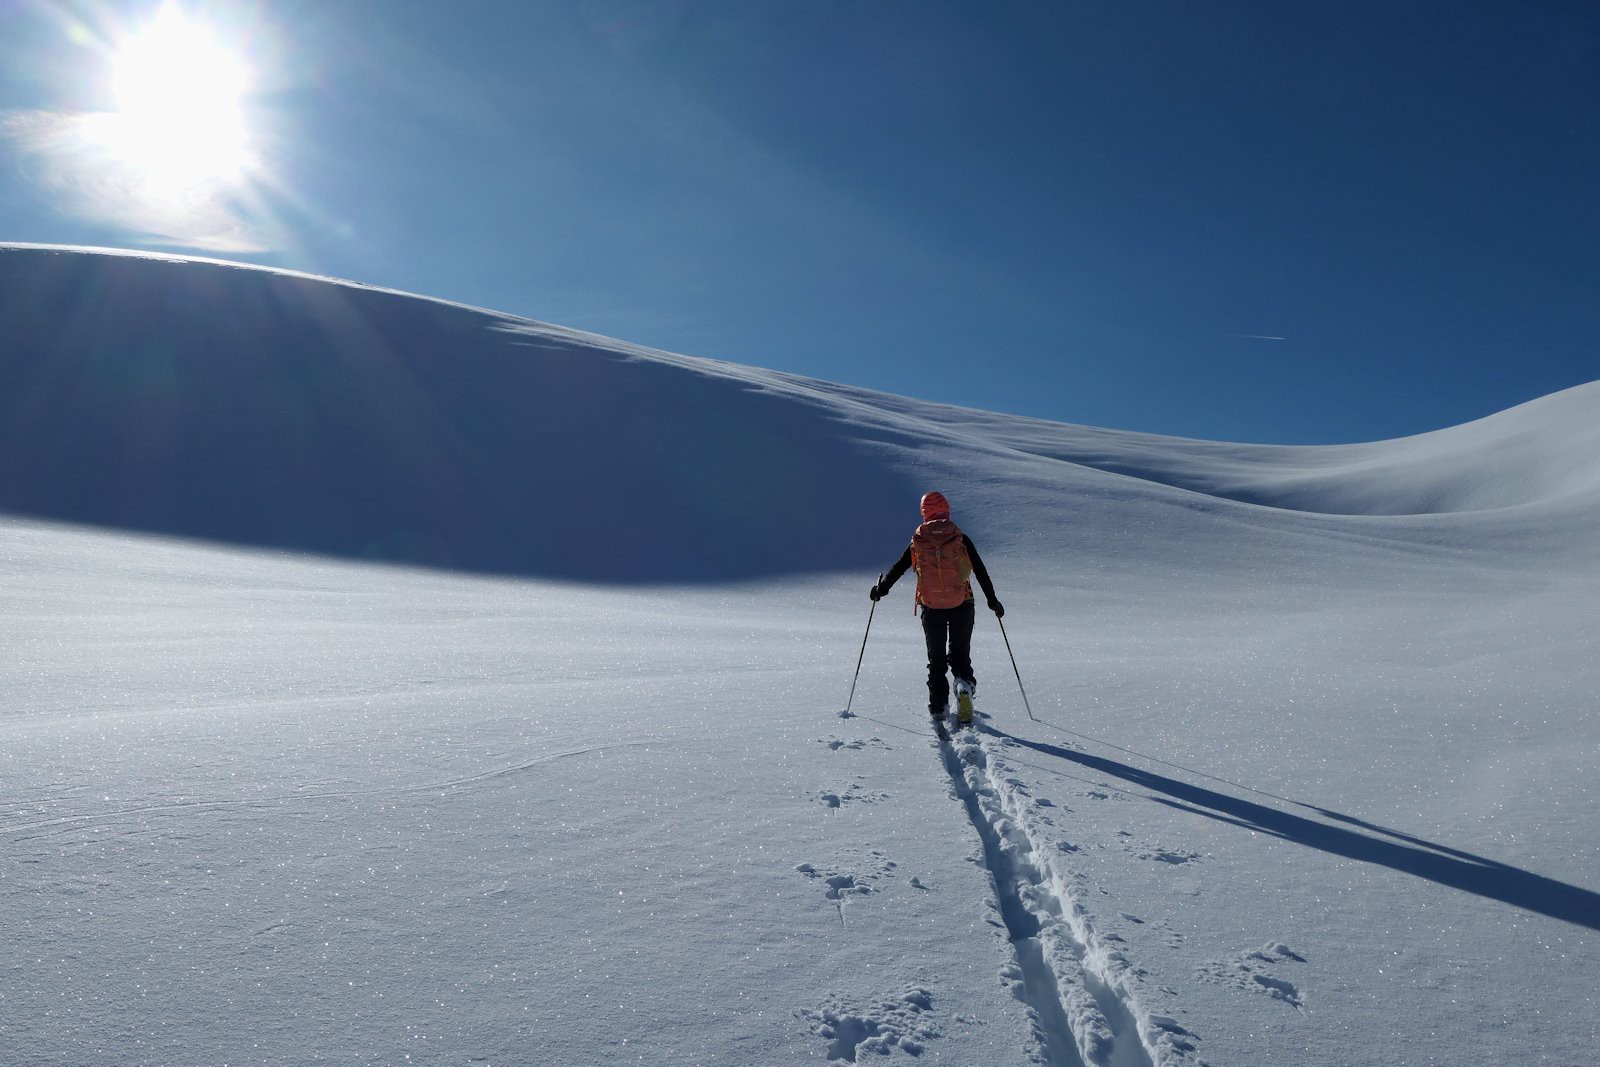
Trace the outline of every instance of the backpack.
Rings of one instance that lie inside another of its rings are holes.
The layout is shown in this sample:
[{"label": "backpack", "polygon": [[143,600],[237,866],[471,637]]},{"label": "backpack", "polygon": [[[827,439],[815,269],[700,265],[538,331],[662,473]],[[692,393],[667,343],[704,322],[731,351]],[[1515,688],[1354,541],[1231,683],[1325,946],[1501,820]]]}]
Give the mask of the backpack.
[{"label": "backpack", "polygon": [[912,564],[917,576],[916,600],[925,607],[938,609],[958,607],[973,597],[968,579],[972,569],[961,530],[946,517],[924,523],[917,528],[911,542]]}]

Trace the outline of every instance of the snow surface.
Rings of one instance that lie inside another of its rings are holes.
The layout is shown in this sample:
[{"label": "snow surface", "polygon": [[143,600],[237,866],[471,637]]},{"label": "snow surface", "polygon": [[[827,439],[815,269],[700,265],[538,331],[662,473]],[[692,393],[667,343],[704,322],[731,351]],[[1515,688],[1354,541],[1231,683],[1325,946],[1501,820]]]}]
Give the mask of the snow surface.
[{"label": "snow surface", "polygon": [[[0,258],[0,856],[0,1062],[7,1064],[760,1064],[842,1061],[964,1065],[1593,1064],[1600,1037],[1597,659],[1600,540],[1600,382],[1404,442],[1297,449],[1182,441],[962,410],[647,349],[405,294],[210,262],[12,245]],[[920,641],[905,582],[874,610],[852,717],[841,717],[869,613],[866,588],[903,548],[922,489],[943,488],[995,576],[1032,718],[991,615],[978,622],[979,729],[941,748],[924,719]]]}]

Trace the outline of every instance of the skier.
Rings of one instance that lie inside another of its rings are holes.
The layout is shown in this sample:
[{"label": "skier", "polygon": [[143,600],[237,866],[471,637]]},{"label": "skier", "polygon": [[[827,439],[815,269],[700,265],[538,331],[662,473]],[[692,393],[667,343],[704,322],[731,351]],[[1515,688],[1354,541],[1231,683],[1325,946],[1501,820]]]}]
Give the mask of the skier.
[{"label": "skier", "polygon": [[999,618],[1005,615],[986,569],[971,539],[950,520],[950,504],[940,492],[932,491],[920,498],[921,522],[905,552],[869,594],[874,603],[886,595],[907,569],[915,569],[917,576],[916,604],[920,607],[928,657],[929,714],[939,720],[947,711],[950,688],[945,672],[954,674],[960,724],[971,724],[976,683],[970,656],[971,637],[975,619],[975,603],[969,577],[975,575],[986,597],[987,605]]}]

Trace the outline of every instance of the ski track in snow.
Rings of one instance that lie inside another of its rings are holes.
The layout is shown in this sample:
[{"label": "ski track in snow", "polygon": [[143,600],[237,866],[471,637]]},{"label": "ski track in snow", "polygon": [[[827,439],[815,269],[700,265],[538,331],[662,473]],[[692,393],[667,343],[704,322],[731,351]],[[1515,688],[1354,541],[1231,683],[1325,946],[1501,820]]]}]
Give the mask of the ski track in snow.
[{"label": "ski track in snow", "polygon": [[[1004,759],[1005,742],[983,732],[981,715],[976,729],[958,731],[938,741],[955,796],[962,801],[982,842],[984,861],[993,880],[1007,930],[1017,954],[1014,993],[1033,1010],[1045,1060],[1053,1066],[1085,1064],[1095,1067],[1205,1067],[1198,1055],[1199,1037],[1170,1016],[1150,1011],[1142,1006],[1136,987],[1136,968],[1113,938],[1098,934],[1084,904],[1083,879],[1066,865],[1073,850],[1055,843],[1048,814],[1055,805],[1031,797],[1023,781],[1009,775]],[[1150,858],[1167,862],[1189,862],[1193,854],[1152,853]],[[1298,1005],[1298,992],[1291,988],[1273,994]]]}]

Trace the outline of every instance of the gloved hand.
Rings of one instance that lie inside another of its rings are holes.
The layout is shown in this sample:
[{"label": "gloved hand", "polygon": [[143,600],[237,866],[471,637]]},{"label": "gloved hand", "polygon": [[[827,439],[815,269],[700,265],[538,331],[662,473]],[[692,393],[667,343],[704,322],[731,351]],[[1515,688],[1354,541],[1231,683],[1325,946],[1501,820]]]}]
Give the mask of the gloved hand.
[{"label": "gloved hand", "polygon": [[875,602],[879,600],[885,594],[878,584],[874,584],[869,593],[870,599]]},{"label": "gloved hand", "polygon": [[987,603],[991,611],[995,614],[997,618],[1004,618],[1005,610],[1001,602],[997,599],[990,599]]}]

